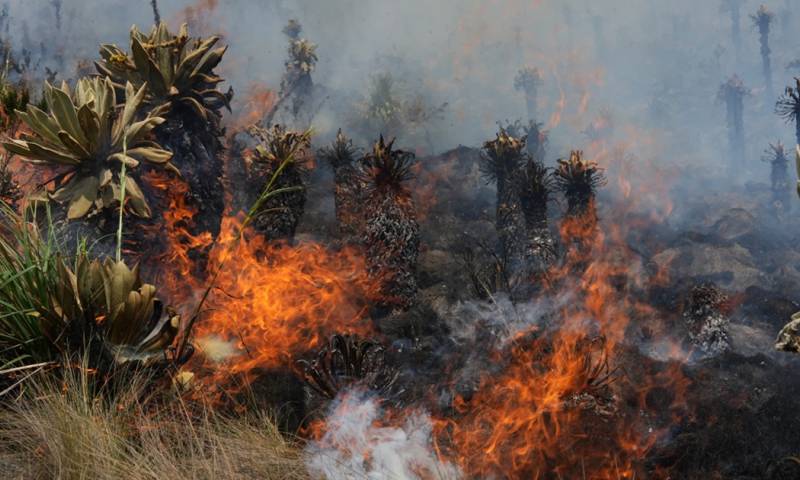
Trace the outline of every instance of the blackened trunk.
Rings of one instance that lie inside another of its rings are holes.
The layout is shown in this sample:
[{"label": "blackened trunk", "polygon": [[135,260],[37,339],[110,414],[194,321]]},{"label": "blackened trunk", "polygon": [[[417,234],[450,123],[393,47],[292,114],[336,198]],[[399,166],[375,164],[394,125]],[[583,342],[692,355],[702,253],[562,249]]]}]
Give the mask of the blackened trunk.
[{"label": "blackened trunk", "polygon": [[[253,228],[270,240],[289,240],[293,238],[304,211],[307,197],[305,186],[305,173],[296,165],[290,164],[280,174],[273,186],[275,190],[289,187],[296,188],[296,190],[276,195],[272,197],[263,204],[253,220]],[[250,179],[252,190],[255,195],[251,203],[255,202],[274,174],[279,164],[275,163],[265,163],[255,162],[251,168]]]},{"label": "blackened trunk", "polygon": [[795,132],[797,145],[800,145],[800,116],[797,116],[795,120]]},{"label": "blackened trunk", "polygon": [[377,303],[381,307],[397,311],[407,310],[412,304],[418,289],[416,274],[416,268],[420,242],[420,229],[415,217],[415,208],[411,199],[404,195],[398,195],[391,192],[375,192],[367,201],[365,207],[367,209],[363,241],[366,248],[368,273],[378,282]]},{"label": "blackened trunk", "polygon": [[[172,164],[180,171],[182,179],[188,184],[188,191],[184,194],[185,205],[194,212],[190,223],[185,226],[190,235],[197,237],[206,232],[210,233],[212,239],[216,239],[220,232],[222,218],[225,206],[223,179],[223,147],[219,139],[220,133],[216,127],[207,123],[192,125],[183,121],[179,116],[167,121],[156,133],[158,142],[165,148],[173,152]],[[192,251],[200,265],[204,268],[211,245],[204,245]]]},{"label": "blackened trunk", "polygon": [[767,106],[771,109],[774,103],[774,98],[772,76],[769,41],[769,26],[764,27],[759,27],[760,35],[760,50],[762,61],[762,69],[765,81],[765,85],[767,98]]},{"label": "blackened trunk", "polygon": [[546,271],[553,263],[556,257],[555,243],[548,226],[547,211],[547,204],[543,204],[524,209],[527,238],[527,243],[525,253],[526,263],[530,272],[534,275],[538,275]]},{"label": "blackened trunk", "polygon": [[535,122],[537,118],[537,90],[534,86],[526,91],[526,106],[527,114],[529,122]]},{"label": "blackened trunk", "polygon": [[743,99],[741,93],[734,91],[729,91],[726,97],[727,117],[730,154],[733,161],[731,167],[732,173],[734,174],[745,165],[745,148],[743,118]]},{"label": "blackened trunk", "polygon": [[362,204],[363,188],[362,183],[352,163],[334,167],[334,189],[335,211],[339,232],[346,240],[351,240],[363,230],[363,208]]},{"label": "blackened trunk", "polygon": [[496,229],[499,240],[502,259],[509,277],[514,277],[525,264],[526,238],[524,219],[520,202],[520,197],[517,184],[512,177],[513,172],[501,172],[497,179]]}]

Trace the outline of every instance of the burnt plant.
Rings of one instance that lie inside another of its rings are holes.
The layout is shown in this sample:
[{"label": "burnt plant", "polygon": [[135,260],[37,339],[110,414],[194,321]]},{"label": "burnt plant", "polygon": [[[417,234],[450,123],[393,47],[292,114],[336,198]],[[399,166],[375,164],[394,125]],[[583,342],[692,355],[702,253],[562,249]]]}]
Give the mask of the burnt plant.
[{"label": "burnt plant", "polygon": [[496,228],[499,239],[501,256],[505,264],[514,272],[523,265],[526,247],[526,240],[524,219],[520,202],[518,178],[527,159],[525,151],[526,145],[526,137],[514,137],[501,127],[495,139],[484,143],[482,154],[481,170],[488,180],[496,182]]},{"label": "burnt plant", "polygon": [[300,36],[302,29],[301,24],[293,18],[283,30],[289,40],[289,44],[287,52],[288,57],[285,63],[285,71],[281,80],[280,97],[292,97],[291,113],[296,119],[306,103],[310,101],[314,86],[312,76],[318,58],[316,54],[317,45]]},{"label": "burnt plant", "polygon": [[717,94],[718,101],[724,102],[726,106],[727,127],[731,162],[730,167],[731,174],[739,171],[745,164],[745,142],[744,137],[743,114],[744,97],[751,93],[744,85],[742,81],[737,75],[733,75],[724,83],[720,87]]},{"label": "burnt plant", "polygon": [[754,25],[758,30],[759,34],[760,52],[767,97],[770,102],[774,100],[772,79],[772,75],[769,40],[770,27],[775,15],[768,10],[765,5],[761,5],[755,14],[750,15]]},{"label": "burnt plant", "polygon": [[524,137],[526,140],[526,147],[525,151],[534,159],[540,162],[544,162],[548,137],[548,132],[543,129],[543,124],[539,122],[530,121],[526,124],[518,120],[512,123],[507,123],[503,127],[498,121],[498,125],[513,137],[520,138]]},{"label": "burnt plant", "polygon": [[567,215],[573,217],[581,217],[585,215],[595,216],[595,197],[597,188],[604,185],[606,181],[603,171],[596,162],[583,159],[583,151],[571,151],[569,159],[558,159],[558,166],[554,173],[554,182],[556,186],[564,195],[567,201]]},{"label": "burnt plant", "polygon": [[13,173],[10,167],[10,156],[2,155],[0,158],[0,202],[8,205],[14,208],[22,196],[19,186],[13,177]]},{"label": "burnt plant", "polygon": [[567,202],[567,211],[560,227],[561,239],[567,247],[568,262],[574,270],[579,271],[586,267],[586,262],[596,236],[598,219],[595,200],[597,188],[605,184],[606,179],[602,169],[595,162],[584,159],[582,151],[572,151],[568,160],[560,159],[554,173],[554,182],[558,190],[562,192]]},{"label": "burnt plant", "polygon": [[328,147],[320,149],[319,157],[331,165],[334,173],[334,189],[335,211],[340,234],[347,238],[351,238],[363,230],[363,207],[361,203],[363,190],[356,163],[357,161],[358,150],[353,144],[352,140],[347,138],[340,129],[333,143]]},{"label": "burnt plant", "polygon": [[299,360],[296,364],[304,381],[311,391],[326,399],[334,399],[339,393],[348,388],[359,387],[370,390],[384,398],[391,398],[399,372],[387,364],[384,346],[376,341],[362,338],[354,335],[333,335],[327,344],[319,350],[313,360]]},{"label": "burnt plant", "polygon": [[730,321],[726,313],[729,298],[712,283],[701,283],[691,288],[683,312],[683,320],[688,332],[688,336],[692,345],[703,355],[716,355],[727,351],[730,347],[728,328]]},{"label": "burnt plant", "polygon": [[514,80],[514,86],[516,90],[523,92],[525,96],[528,121],[532,123],[537,119],[537,108],[538,90],[542,83],[542,76],[538,68],[531,67],[527,67],[520,70]]},{"label": "burnt plant", "polygon": [[369,133],[372,131],[383,132],[396,132],[402,128],[402,102],[397,98],[394,80],[393,76],[387,72],[374,75],[370,78],[370,82],[367,103],[365,109],[364,115]]},{"label": "burnt plant", "polygon": [[527,235],[527,244],[525,254],[526,262],[533,272],[541,273],[555,260],[556,256],[555,244],[548,226],[547,208],[555,183],[549,169],[539,161],[529,158],[519,178],[520,184],[519,191],[521,207],[524,216]]},{"label": "burnt plant", "polygon": [[413,177],[411,168],[416,156],[411,152],[393,148],[394,139],[387,143],[381,135],[373,149],[364,156],[360,176],[365,188],[363,199],[365,225],[362,240],[366,249],[368,272],[379,284],[377,302],[379,306],[393,310],[405,310],[410,307],[417,292],[416,267],[420,242],[420,232],[416,217],[416,210],[407,182]]},{"label": "burnt plant", "polygon": [[225,80],[214,72],[227,50],[227,46],[217,47],[220,37],[196,38],[190,37],[187,25],[183,24],[177,34],[170,32],[165,22],[161,22],[154,26],[147,35],[133,27],[130,33],[130,54],[114,45],[100,45],[101,60],[94,64],[100,74],[109,77],[118,89],[128,81],[135,86],[148,85],[143,102],[148,110],[167,119],[155,132],[157,141],[174,154],[172,162],[180,171],[189,188],[184,195],[184,204],[198,212],[188,227],[190,235],[198,235],[208,231],[214,238],[219,234],[224,206],[222,143],[220,139],[224,132],[220,123],[223,109],[228,108],[233,95],[232,88],[223,93],[218,86]]},{"label": "burnt plant", "polygon": [[776,104],[776,113],[788,122],[795,122],[795,128],[796,144],[800,145],[800,78],[795,77],[795,87],[787,86],[784,93],[779,99]]},{"label": "burnt plant", "polygon": [[310,143],[311,131],[299,132],[291,131],[280,125],[275,125],[268,129],[252,125],[248,131],[258,143],[254,150],[251,182],[257,184],[260,192],[268,182],[273,182],[274,194],[264,202],[254,214],[252,223],[254,228],[270,240],[292,239],[304,212],[307,194],[305,187],[307,172],[305,163]]},{"label": "burnt plant", "polygon": [[791,205],[790,203],[790,182],[788,170],[789,160],[783,143],[779,141],[774,144],[770,144],[764,153],[762,160],[769,163],[771,168],[770,179],[773,205],[781,209],[789,209]]}]

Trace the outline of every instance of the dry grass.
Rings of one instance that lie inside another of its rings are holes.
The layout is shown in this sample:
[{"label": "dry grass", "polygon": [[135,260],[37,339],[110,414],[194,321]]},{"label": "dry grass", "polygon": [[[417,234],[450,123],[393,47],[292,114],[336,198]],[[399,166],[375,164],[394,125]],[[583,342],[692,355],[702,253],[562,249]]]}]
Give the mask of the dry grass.
[{"label": "dry grass", "polygon": [[282,436],[268,415],[257,413],[228,419],[205,408],[190,414],[186,405],[177,400],[143,400],[142,389],[146,382],[135,380],[126,384],[125,392],[115,395],[108,392],[91,393],[91,384],[82,373],[71,374],[62,382],[43,376],[28,384],[24,393],[0,407],[0,463],[3,467],[3,478],[36,479],[178,479],[307,479],[300,448]]}]

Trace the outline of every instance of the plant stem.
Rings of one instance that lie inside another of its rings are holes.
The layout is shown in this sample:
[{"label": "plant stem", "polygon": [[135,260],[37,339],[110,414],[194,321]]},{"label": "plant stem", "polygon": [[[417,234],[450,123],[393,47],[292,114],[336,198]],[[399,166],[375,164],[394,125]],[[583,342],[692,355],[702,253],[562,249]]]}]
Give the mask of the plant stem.
[{"label": "plant stem", "polygon": [[[126,174],[126,165],[124,161],[122,163],[120,177],[120,205],[119,220],[117,232],[116,257],[116,262],[121,262],[122,237],[123,227],[124,204],[125,200]],[[123,153],[124,157],[127,157],[127,131],[123,135]]]}]

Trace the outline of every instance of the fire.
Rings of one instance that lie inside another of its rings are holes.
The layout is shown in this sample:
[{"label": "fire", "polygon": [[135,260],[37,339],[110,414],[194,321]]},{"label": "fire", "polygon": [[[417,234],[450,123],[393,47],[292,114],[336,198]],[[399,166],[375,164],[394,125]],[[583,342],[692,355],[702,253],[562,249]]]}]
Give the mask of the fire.
[{"label": "fire", "polygon": [[[542,338],[518,340],[508,353],[510,363],[499,377],[484,379],[478,392],[468,401],[459,398],[455,406],[462,416],[440,423],[441,433],[458,463],[470,477],[486,478],[496,475],[518,478],[544,478],[551,473],[559,473],[564,478],[572,478],[582,470],[593,474],[583,478],[631,478],[628,461],[617,457],[620,449],[608,444],[598,447],[597,434],[613,435],[606,422],[615,414],[610,410],[612,401],[606,392],[609,372],[605,370],[602,356],[587,347],[592,344],[581,333],[561,331],[552,342]],[[587,424],[600,431],[588,431]]]},{"label": "fire", "polygon": [[372,334],[365,303],[371,284],[366,275],[364,260],[357,251],[347,248],[335,252],[314,242],[303,242],[293,245],[269,242],[257,234],[246,235],[240,242],[235,239],[241,221],[228,217],[223,222],[222,239],[212,253],[209,271],[219,270],[212,293],[194,332],[196,338],[217,337],[234,343],[239,355],[227,362],[213,367],[220,375],[247,374],[255,368],[287,367],[291,364],[292,357],[316,348],[333,332]]},{"label": "fire", "polygon": [[275,91],[261,84],[253,83],[248,89],[245,95],[245,99],[241,108],[237,108],[237,113],[231,123],[231,128],[233,132],[245,130],[249,126],[259,123],[275,106],[278,99]]}]

